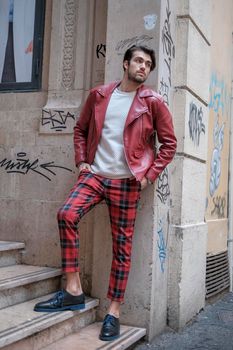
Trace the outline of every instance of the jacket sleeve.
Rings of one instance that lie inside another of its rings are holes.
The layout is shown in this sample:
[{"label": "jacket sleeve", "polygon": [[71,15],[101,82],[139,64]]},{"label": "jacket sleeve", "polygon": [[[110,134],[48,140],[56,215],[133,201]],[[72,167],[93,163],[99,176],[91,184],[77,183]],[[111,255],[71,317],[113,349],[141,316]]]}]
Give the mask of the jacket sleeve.
[{"label": "jacket sleeve", "polygon": [[76,167],[81,162],[86,162],[87,160],[87,141],[89,125],[91,117],[94,114],[92,113],[94,106],[94,99],[95,101],[94,95],[95,95],[93,91],[91,91],[82,109],[75,126],[74,129],[74,143],[75,161]]},{"label": "jacket sleeve", "polygon": [[174,131],[173,123],[171,114],[163,100],[159,100],[157,110],[154,117],[155,123],[155,129],[160,146],[157,154],[153,163],[149,169],[145,176],[152,182],[156,180],[159,175],[172,160],[175,154],[177,145],[177,140],[175,136]]}]

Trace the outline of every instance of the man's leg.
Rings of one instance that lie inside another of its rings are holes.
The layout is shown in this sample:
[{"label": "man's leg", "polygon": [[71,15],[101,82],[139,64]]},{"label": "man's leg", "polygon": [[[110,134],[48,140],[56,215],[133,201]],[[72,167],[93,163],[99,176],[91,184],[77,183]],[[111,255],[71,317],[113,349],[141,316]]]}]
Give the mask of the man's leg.
[{"label": "man's leg", "polygon": [[108,180],[105,190],[108,194],[105,194],[107,203],[109,210],[111,224],[113,245],[113,255],[110,279],[108,293],[108,297],[111,301],[107,317],[104,322],[100,335],[100,339],[105,340],[111,340],[116,339],[119,335],[119,323],[120,305],[123,301],[131,263],[132,240],[134,231],[134,227],[138,202],[140,195],[140,183],[134,179],[123,179],[121,180]]},{"label": "man's leg", "polygon": [[80,174],[77,182],[72,189],[65,203],[58,212],[58,222],[61,246],[62,264],[62,269],[66,276],[66,285],[65,290],[59,292],[51,299],[37,304],[34,309],[36,311],[45,311],[50,312],[70,309],[74,310],[86,307],[85,306],[79,274],[80,269],[78,260],[79,248],[79,237],[78,226],[80,219],[98,203],[103,199],[102,192],[104,191],[100,181],[91,172],[83,170]]}]

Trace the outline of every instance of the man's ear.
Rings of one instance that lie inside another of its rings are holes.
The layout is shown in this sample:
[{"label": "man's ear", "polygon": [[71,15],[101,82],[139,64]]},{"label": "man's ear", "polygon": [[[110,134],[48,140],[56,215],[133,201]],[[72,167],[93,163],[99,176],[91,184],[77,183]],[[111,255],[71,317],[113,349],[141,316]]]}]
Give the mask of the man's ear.
[{"label": "man's ear", "polygon": [[123,63],[123,65],[124,69],[128,69],[129,65],[128,60],[125,60]]}]

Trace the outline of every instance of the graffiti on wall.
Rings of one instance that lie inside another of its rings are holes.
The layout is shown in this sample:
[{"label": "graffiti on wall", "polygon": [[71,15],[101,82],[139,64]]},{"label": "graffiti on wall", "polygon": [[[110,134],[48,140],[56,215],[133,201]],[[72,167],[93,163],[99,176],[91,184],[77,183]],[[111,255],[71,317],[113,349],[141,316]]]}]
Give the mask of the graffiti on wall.
[{"label": "graffiti on wall", "polygon": [[72,170],[66,167],[58,165],[53,161],[48,162],[44,163],[40,163],[39,159],[31,160],[29,158],[25,152],[18,152],[15,160],[10,160],[6,158],[3,158],[0,162],[0,168],[4,169],[8,174],[15,173],[26,175],[27,174],[33,172],[43,177],[49,181],[51,181],[51,175],[56,176],[56,174],[55,170],[58,169],[62,169],[70,172],[74,172]]},{"label": "graffiti on wall", "polygon": [[207,211],[210,218],[214,217],[220,219],[227,217],[227,199],[226,194],[228,190],[228,156],[229,132],[229,127],[228,123],[230,114],[230,96],[224,79],[219,77],[216,73],[213,73],[211,77],[209,92],[210,93],[209,106],[210,115],[209,119],[210,127],[210,135],[209,139],[212,140],[212,145],[209,156],[209,194]]},{"label": "graffiti on wall", "polygon": [[118,55],[123,55],[127,49],[131,47],[133,45],[140,46],[140,45],[144,46],[148,46],[148,44],[153,38],[153,37],[146,34],[143,34],[139,36],[136,36],[122,40],[119,41],[116,46],[115,49]]},{"label": "graffiti on wall", "polygon": [[229,96],[224,80],[218,79],[217,74],[213,73],[211,77],[211,81],[209,90],[210,94],[209,108],[215,112],[216,113],[229,116],[229,110],[230,106],[229,101]]},{"label": "graffiti on wall", "polygon": [[74,114],[70,113],[71,112],[66,112],[63,110],[58,110],[42,109],[42,113],[41,124],[42,126],[47,125],[49,125],[50,129],[53,130],[60,132],[67,128],[67,121],[70,119],[75,120]]},{"label": "graffiti on wall", "polygon": [[169,0],[167,0],[166,13],[162,31],[162,38],[163,55],[163,59],[166,69],[166,73],[162,75],[162,77],[160,81],[159,92],[163,97],[166,104],[169,106],[169,92],[171,87],[172,77],[172,61],[175,57],[175,47],[172,36],[171,29],[171,12],[170,7]]},{"label": "graffiti on wall", "polygon": [[205,134],[205,126],[203,122],[203,114],[202,107],[200,107],[198,108],[196,104],[193,102],[190,103],[189,116],[189,123],[188,121],[189,129],[189,135],[194,144],[194,145],[199,146],[200,141],[200,137],[201,133]]},{"label": "graffiti on wall", "polygon": [[102,44],[97,44],[96,49],[96,55],[99,60],[101,57],[105,58],[106,54],[106,44],[104,44],[100,43]]},{"label": "graffiti on wall", "polygon": [[166,259],[166,249],[167,249],[164,236],[164,231],[163,227],[162,220],[159,220],[158,224],[158,228],[157,233],[158,234],[157,245],[159,254],[160,264],[161,270],[163,274],[164,272],[164,267]]},{"label": "graffiti on wall", "polygon": [[157,182],[157,187],[156,191],[158,195],[158,197],[163,204],[165,204],[170,194],[170,190],[168,178],[168,170],[166,167],[161,174],[159,176]]},{"label": "graffiti on wall", "polygon": [[215,196],[217,197],[213,197],[213,203],[214,207],[212,211],[211,210],[211,215],[218,215],[216,216],[220,219],[225,217],[226,199],[225,197],[219,196]]},{"label": "graffiti on wall", "polygon": [[224,135],[224,123],[220,125],[219,124],[219,117],[218,114],[215,123],[213,133],[213,138],[214,148],[212,153],[211,162],[210,164],[211,168],[209,187],[209,191],[211,196],[213,196],[218,187],[220,182],[221,170],[221,152],[223,147]]}]

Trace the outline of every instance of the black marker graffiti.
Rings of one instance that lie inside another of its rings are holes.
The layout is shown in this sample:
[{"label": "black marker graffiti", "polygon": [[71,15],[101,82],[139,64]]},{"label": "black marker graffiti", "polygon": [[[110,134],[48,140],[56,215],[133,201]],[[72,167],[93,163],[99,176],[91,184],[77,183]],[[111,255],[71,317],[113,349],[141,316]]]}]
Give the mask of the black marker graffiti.
[{"label": "black marker graffiti", "polygon": [[67,127],[66,124],[67,120],[70,118],[74,120],[75,120],[74,114],[72,114],[69,112],[66,113],[62,110],[48,110],[42,109],[42,116],[41,123],[43,126],[49,124],[50,124],[50,129],[53,130],[57,131],[61,131]]},{"label": "black marker graffiti", "polygon": [[169,195],[170,195],[170,191],[168,179],[168,171],[166,167],[163,172],[159,175],[158,180],[156,192],[158,193],[158,196],[162,203],[165,204],[167,200]]},{"label": "black marker graffiti", "polygon": [[213,200],[214,208],[211,212],[211,216],[212,215],[216,214],[217,215],[219,219],[225,217],[226,198],[225,197],[217,196],[212,198],[214,199]]},{"label": "black marker graffiti", "polygon": [[117,51],[118,55],[123,55],[125,51],[133,45],[139,46],[141,45],[145,45],[154,38],[148,35],[140,35],[142,36],[137,36],[127,39],[119,41],[116,46],[115,49]]},{"label": "black marker graffiti", "polygon": [[5,158],[0,161],[0,168],[4,168],[5,169],[7,173],[17,173],[25,175],[29,173],[30,171],[38,174],[42,176],[48,180],[51,181],[51,177],[50,179],[48,172],[49,173],[56,176],[56,174],[54,170],[50,170],[56,168],[63,169],[70,172],[74,172],[70,169],[62,166],[56,165],[55,166],[54,161],[49,162],[45,163],[39,164],[39,159],[33,160],[35,161],[30,161],[25,152],[18,152],[16,160],[9,160]]},{"label": "black marker graffiti", "polygon": [[159,92],[163,97],[165,104],[169,105],[169,86],[164,80],[164,78],[162,78],[161,82],[160,80],[160,85]]},{"label": "black marker graffiti", "polygon": [[171,87],[172,75],[171,69],[172,61],[172,60],[175,56],[175,45],[174,45],[171,33],[171,25],[170,20],[171,12],[169,2],[169,0],[167,0],[166,15],[162,31],[162,42],[164,58],[164,62],[167,68],[167,71],[166,80],[163,76],[161,81],[160,82],[159,93],[163,96],[165,104],[166,103],[169,107],[169,92]]},{"label": "black marker graffiti", "polygon": [[99,59],[101,54],[105,59],[106,53],[106,45],[104,44],[98,44],[96,48],[96,54],[98,59]]},{"label": "black marker graffiti", "polygon": [[189,134],[192,141],[193,141],[195,145],[199,146],[200,140],[200,134],[203,133],[205,134],[205,126],[203,122],[203,114],[202,107],[198,108],[195,104],[196,103],[191,102],[190,104],[189,119],[189,123],[188,121],[189,127]]},{"label": "black marker graffiti", "polygon": [[167,4],[166,13],[167,16],[165,20],[162,32],[162,39],[163,49],[163,53],[165,53],[165,58],[164,60],[167,66],[169,74],[169,83],[171,87],[171,61],[175,56],[175,45],[174,45],[171,33],[170,17],[171,13],[169,4],[169,0],[167,0]]}]

